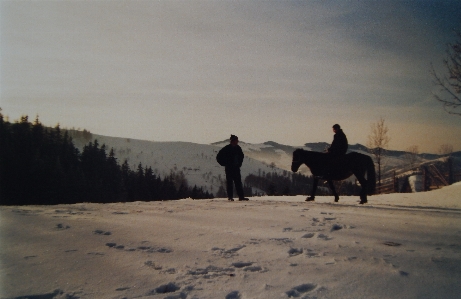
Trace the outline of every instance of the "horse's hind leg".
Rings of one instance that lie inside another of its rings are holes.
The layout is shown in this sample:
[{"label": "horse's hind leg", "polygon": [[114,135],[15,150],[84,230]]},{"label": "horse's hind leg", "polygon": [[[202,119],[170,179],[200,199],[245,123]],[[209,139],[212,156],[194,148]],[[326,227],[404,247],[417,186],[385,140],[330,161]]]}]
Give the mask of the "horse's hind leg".
[{"label": "horse's hind leg", "polygon": [[329,186],[332,191],[335,198],[335,202],[338,202],[339,200],[339,196],[336,191],[335,188],[334,184],[332,180],[328,180],[328,182]]},{"label": "horse's hind leg", "polygon": [[360,197],[360,204],[368,203],[367,202],[367,183],[368,183],[364,176],[360,175],[356,175],[356,177],[358,180],[361,186]]},{"label": "horse's hind leg", "polygon": [[307,197],[305,201],[314,201],[319,179],[316,177],[314,177],[313,186],[311,193],[312,194],[308,197]]}]

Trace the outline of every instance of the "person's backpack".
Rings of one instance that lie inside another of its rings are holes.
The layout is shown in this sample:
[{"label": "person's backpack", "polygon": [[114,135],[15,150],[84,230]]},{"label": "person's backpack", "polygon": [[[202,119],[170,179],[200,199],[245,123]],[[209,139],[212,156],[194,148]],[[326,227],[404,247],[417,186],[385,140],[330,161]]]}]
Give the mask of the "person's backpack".
[{"label": "person's backpack", "polygon": [[223,147],[218,153],[216,157],[217,162],[222,166],[226,166],[226,157],[225,152]]}]

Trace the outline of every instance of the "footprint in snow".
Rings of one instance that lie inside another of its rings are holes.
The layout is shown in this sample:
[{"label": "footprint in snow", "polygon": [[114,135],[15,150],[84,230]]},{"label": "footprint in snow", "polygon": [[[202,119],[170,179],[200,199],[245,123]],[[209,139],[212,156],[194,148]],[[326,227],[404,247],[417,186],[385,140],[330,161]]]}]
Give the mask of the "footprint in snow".
[{"label": "footprint in snow", "polygon": [[402,276],[406,277],[410,275],[408,272],[403,271],[399,271],[399,274]]},{"label": "footprint in snow", "polygon": [[112,233],[108,231],[99,230],[95,230],[94,232],[93,230],[93,234],[102,235],[111,235]]},{"label": "footprint in snow", "polygon": [[163,271],[160,271],[160,273],[167,274],[176,274],[177,272],[175,268],[170,268]]},{"label": "footprint in snow", "polygon": [[71,226],[60,224],[62,223],[60,223],[56,225],[56,229],[61,230],[65,229],[69,229],[70,227]]},{"label": "footprint in snow", "polygon": [[149,296],[157,294],[161,294],[172,293],[177,291],[181,288],[174,283],[170,282],[170,283],[163,285],[160,286],[150,291],[145,295],[148,296]]},{"label": "footprint in snow", "polygon": [[245,267],[243,270],[247,272],[263,272],[263,268],[259,266],[248,266],[250,267]]},{"label": "footprint in snow", "polygon": [[313,233],[308,233],[304,235],[303,234],[302,238],[310,238],[314,237],[315,234]]},{"label": "footprint in snow", "polygon": [[388,246],[395,247],[402,245],[402,244],[395,242],[389,241],[384,242],[383,244]]},{"label": "footprint in snow", "polygon": [[327,241],[333,239],[328,236],[323,234],[319,234],[317,237],[317,238],[322,239]]},{"label": "footprint in snow", "polygon": [[226,258],[228,258],[239,255],[237,252],[246,247],[246,245],[239,245],[239,246],[229,249],[220,248],[216,247],[213,247],[211,250],[220,255]]},{"label": "footprint in snow", "polygon": [[242,268],[250,266],[254,263],[252,262],[234,262],[236,263],[232,263],[232,267],[233,266],[237,268]]},{"label": "footprint in snow", "polygon": [[188,275],[198,276],[211,277],[224,276],[231,275],[229,276],[234,276],[235,269],[231,268],[226,268],[218,267],[211,265],[207,266],[209,267],[204,268],[200,268],[192,269],[187,272]]},{"label": "footprint in snow", "polygon": [[294,242],[293,241],[293,240],[289,238],[271,238],[268,240],[275,241],[280,244],[285,244]]},{"label": "footprint in snow", "polygon": [[310,258],[319,257],[320,257],[320,254],[317,253],[310,249],[307,249],[306,256]]},{"label": "footprint in snow", "polygon": [[313,290],[317,287],[315,284],[307,283],[309,284],[304,284],[297,286],[294,287],[290,290],[286,292],[289,298],[294,297],[299,297],[303,294],[309,292]]},{"label": "footprint in snow", "polygon": [[162,270],[163,267],[154,263],[155,262],[148,260],[150,261],[147,261],[143,264],[154,269],[155,270]]},{"label": "footprint in snow", "polygon": [[240,299],[241,297],[241,293],[240,295],[239,291],[232,291],[232,292],[226,295],[225,299]]},{"label": "footprint in snow", "polygon": [[106,254],[99,252],[98,252],[90,252],[86,253],[89,255],[102,256]]},{"label": "footprint in snow", "polygon": [[340,230],[344,227],[342,225],[338,224],[333,224],[330,231],[331,231],[331,232]]},{"label": "footprint in snow", "polygon": [[288,250],[288,254],[291,256],[296,256],[303,253],[303,249],[301,248],[297,249],[299,248],[291,248]]}]

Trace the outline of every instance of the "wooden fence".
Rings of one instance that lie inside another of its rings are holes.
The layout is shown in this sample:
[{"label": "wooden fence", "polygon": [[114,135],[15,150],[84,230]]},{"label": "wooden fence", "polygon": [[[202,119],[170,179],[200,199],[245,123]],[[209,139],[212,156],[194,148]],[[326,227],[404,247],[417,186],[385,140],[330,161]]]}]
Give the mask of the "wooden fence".
[{"label": "wooden fence", "polygon": [[451,159],[447,159],[446,165],[437,165],[434,163],[423,165],[416,169],[406,171],[398,174],[394,170],[391,176],[383,179],[381,183],[377,182],[376,187],[376,194],[384,194],[400,192],[412,192],[408,179],[412,175],[422,175],[422,183],[423,191],[427,191],[440,188],[454,183],[455,182],[461,181],[461,173],[453,173],[452,163]]}]

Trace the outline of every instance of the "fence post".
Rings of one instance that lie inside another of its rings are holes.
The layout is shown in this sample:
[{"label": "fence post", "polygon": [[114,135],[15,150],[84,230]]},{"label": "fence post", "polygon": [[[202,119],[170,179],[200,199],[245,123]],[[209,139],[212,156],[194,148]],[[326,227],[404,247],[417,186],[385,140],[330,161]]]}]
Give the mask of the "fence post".
[{"label": "fence post", "polygon": [[453,165],[451,157],[448,157],[447,161],[448,165],[448,184],[451,185],[454,183],[453,169]]},{"label": "fence post", "polygon": [[429,187],[428,189],[427,180],[427,173],[425,165],[423,168],[422,166],[422,177],[423,183],[422,181],[423,186],[423,190],[426,191],[428,191]]},{"label": "fence post", "polygon": [[398,188],[396,178],[396,172],[394,169],[393,174],[393,181],[394,189],[394,193],[397,193],[398,192]]}]

